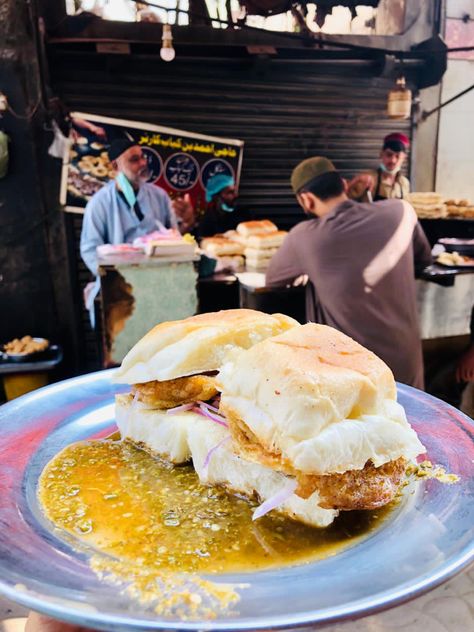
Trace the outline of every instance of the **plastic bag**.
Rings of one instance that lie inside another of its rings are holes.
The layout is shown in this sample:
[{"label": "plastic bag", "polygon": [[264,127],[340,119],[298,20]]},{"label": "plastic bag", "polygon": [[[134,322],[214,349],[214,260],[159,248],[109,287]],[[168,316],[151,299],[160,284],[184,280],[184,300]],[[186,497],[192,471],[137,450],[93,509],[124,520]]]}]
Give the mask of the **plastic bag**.
[{"label": "plastic bag", "polygon": [[8,148],[9,139],[8,135],[4,132],[0,130],[0,178],[4,178],[6,175],[8,170],[9,156],[9,146]]}]

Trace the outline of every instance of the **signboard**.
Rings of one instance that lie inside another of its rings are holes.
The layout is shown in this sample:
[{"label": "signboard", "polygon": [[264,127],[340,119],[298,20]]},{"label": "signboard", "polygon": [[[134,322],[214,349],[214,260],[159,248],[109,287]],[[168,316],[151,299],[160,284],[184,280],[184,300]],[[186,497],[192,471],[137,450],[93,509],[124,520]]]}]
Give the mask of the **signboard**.
[{"label": "signboard", "polygon": [[207,181],[211,176],[222,173],[234,177],[238,187],[243,153],[243,141],[209,136],[149,124],[75,112],[72,117],[71,142],[63,161],[60,201],[67,211],[82,213],[89,199],[116,175],[107,153],[110,143],[117,139],[127,139],[135,141],[142,149],[147,160],[150,175],[148,181],[163,188],[174,198],[185,194],[189,195],[198,214],[203,211],[205,204],[204,192]]}]

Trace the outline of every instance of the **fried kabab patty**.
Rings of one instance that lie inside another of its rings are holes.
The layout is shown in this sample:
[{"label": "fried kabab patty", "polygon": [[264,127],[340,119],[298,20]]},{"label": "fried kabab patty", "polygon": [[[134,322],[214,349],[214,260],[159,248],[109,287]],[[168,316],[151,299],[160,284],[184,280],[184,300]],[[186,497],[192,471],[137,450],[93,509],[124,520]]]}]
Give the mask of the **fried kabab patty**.
[{"label": "fried kabab patty", "polygon": [[206,375],[195,375],[164,381],[153,381],[137,384],[132,387],[132,394],[138,393],[138,401],[154,408],[167,409],[183,404],[191,403],[198,400],[206,401],[212,398],[218,394],[215,384],[215,377]]},{"label": "fried kabab patty", "polygon": [[376,468],[370,460],[362,470],[350,470],[340,474],[318,475],[297,475],[298,485],[296,494],[303,498],[308,498],[314,491],[318,491],[320,498],[320,506],[326,509],[350,510],[375,509],[385,505],[393,500],[401,483],[406,467],[406,461],[403,457],[390,462]]},{"label": "fried kabab patty", "polygon": [[307,499],[317,490],[320,497],[320,506],[326,509],[349,510],[376,509],[390,502],[394,499],[406,468],[406,461],[403,457],[377,467],[369,460],[362,469],[323,475],[305,474],[296,470],[276,452],[269,452],[259,443],[257,438],[243,421],[233,418],[230,429],[235,441],[236,450],[245,458],[283,472],[288,475],[296,476],[299,485],[295,493],[302,498]]}]

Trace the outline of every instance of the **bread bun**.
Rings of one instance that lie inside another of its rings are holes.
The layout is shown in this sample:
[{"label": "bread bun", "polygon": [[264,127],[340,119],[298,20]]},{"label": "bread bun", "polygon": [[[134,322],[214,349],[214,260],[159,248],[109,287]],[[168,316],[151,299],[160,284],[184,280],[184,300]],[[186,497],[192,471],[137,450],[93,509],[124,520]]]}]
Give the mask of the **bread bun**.
[{"label": "bread bun", "polygon": [[270,258],[278,251],[279,247],[272,247],[270,248],[261,249],[259,248],[245,248],[244,252],[244,256],[249,259],[261,259]]},{"label": "bread bun", "polygon": [[254,221],[241,222],[237,227],[238,234],[247,237],[251,235],[262,233],[272,233],[277,231],[277,227],[274,223],[269,220],[258,220]]},{"label": "bread bun", "polygon": [[254,234],[248,237],[246,241],[246,246],[249,248],[262,250],[263,249],[279,247],[282,243],[287,234],[287,231],[277,231],[273,233],[266,233]]},{"label": "bread bun", "polygon": [[201,247],[206,253],[216,256],[231,255],[243,255],[244,246],[240,243],[236,241],[233,241],[225,237],[210,237],[202,240]]},{"label": "bread bun", "polygon": [[222,367],[217,379],[218,388],[222,391],[220,409],[227,417],[236,445],[243,455],[283,471],[310,474],[330,474],[362,469],[369,460],[377,467],[402,457],[411,460],[425,450],[407,421],[403,409],[396,401],[396,386],[392,372],[382,360],[350,338],[334,329],[323,325],[307,324],[260,343],[246,351],[233,353]]},{"label": "bread bun", "polygon": [[134,384],[157,380],[162,381],[219,369],[227,352],[235,347],[246,349],[268,337],[277,335],[299,324],[289,316],[278,314],[271,315],[248,309],[235,309],[197,315],[178,321],[165,322],[158,325],[145,335],[126,355],[114,377],[114,382]]},{"label": "bread bun", "polygon": [[187,438],[189,417],[184,414],[168,415],[165,410],[154,409],[135,401],[131,394],[121,394],[115,396],[115,418],[122,439],[131,441],[137,446],[146,450],[155,456],[159,456],[174,464],[182,464],[190,460],[191,456]]},{"label": "bread bun", "polygon": [[[283,474],[262,465],[244,460],[234,452],[230,441],[224,441],[228,435],[228,430],[210,420],[190,411],[170,415],[161,410],[151,410],[134,402],[130,395],[116,395],[116,419],[122,438],[126,439],[151,453],[175,464],[182,464],[191,460],[202,484],[223,486],[228,492],[241,494],[251,498],[259,498],[262,502],[272,497],[286,485],[289,479]],[[317,492],[305,499],[293,494],[278,507],[279,512],[291,518],[315,527],[327,527],[338,514],[338,510],[323,508],[319,505],[319,496]],[[209,461],[208,467],[203,466],[207,457]],[[211,460],[207,456],[214,449]],[[219,450],[214,448],[221,443]]]}]

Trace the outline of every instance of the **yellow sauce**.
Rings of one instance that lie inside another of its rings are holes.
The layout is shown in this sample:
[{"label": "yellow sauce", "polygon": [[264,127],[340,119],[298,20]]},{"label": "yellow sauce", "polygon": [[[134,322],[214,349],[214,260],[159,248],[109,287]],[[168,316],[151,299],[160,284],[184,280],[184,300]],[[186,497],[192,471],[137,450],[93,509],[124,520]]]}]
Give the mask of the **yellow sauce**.
[{"label": "yellow sauce", "polygon": [[256,504],[228,494],[222,488],[201,486],[192,466],[172,467],[128,443],[103,440],[71,445],[55,457],[43,471],[39,486],[39,497],[46,515],[55,526],[72,534],[88,545],[121,560],[129,560],[145,568],[178,572],[209,573],[259,570],[311,561],[333,555],[374,530],[391,509],[343,513],[328,529],[315,529],[290,520],[274,512],[254,522],[251,515]]}]

